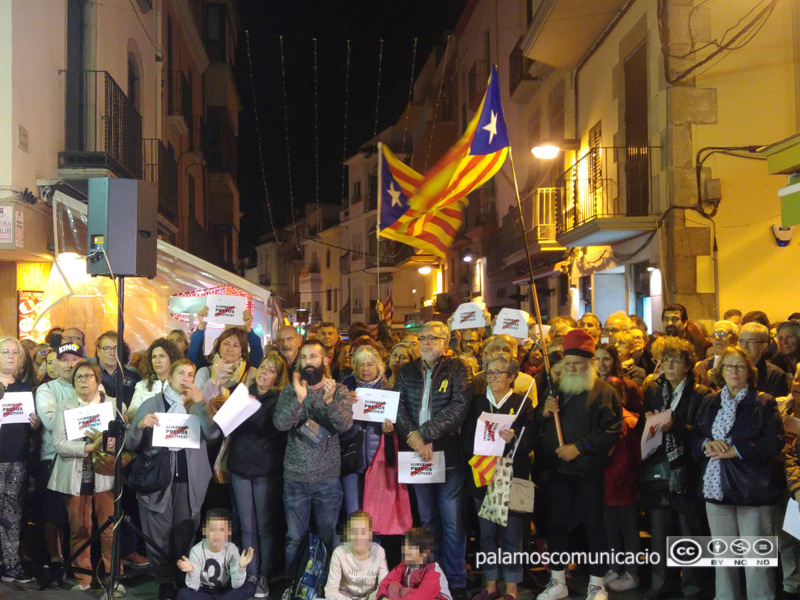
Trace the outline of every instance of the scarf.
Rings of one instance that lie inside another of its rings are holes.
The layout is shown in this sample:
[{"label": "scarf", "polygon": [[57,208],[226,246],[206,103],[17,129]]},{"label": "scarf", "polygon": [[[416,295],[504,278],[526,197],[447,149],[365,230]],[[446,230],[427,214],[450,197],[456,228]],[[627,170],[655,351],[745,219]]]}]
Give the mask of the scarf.
[{"label": "scarf", "polygon": [[[670,466],[670,473],[669,488],[671,493],[676,494],[684,494],[686,491],[686,468],[679,459],[684,453],[684,445],[677,440],[674,434],[671,432],[664,432],[664,446]],[[689,378],[683,380],[673,391],[668,380],[664,377],[664,383],[662,387],[662,411],[672,409],[672,404],[676,394],[679,398]]]},{"label": "scarf", "polygon": [[[730,443],[731,439],[729,435],[734,423],[738,404],[747,396],[748,386],[744,387],[733,399],[726,384],[721,391],[721,406],[712,425],[712,440],[723,440]],[[703,494],[705,498],[719,501],[723,501],[723,492],[721,482],[721,459],[710,459],[707,464],[703,478]]]},{"label": "scarf", "polygon": [[[167,413],[170,414],[188,414],[183,403],[184,397],[170,387],[169,383],[165,383],[163,389],[163,396],[166,402],[168,408]],[[168,447],[169,451],[177,452],[183,448],[178,447]]]},{"label": "scarf", "polygon": [[513,393],[513,389],[511,387],[509,390],[503,397],[499,399],[495,399],[494,395],[491,389],[487,385],[486,391],[486,395],[487,399],[490,403],[495,409],[500,410],[505,403],[510,397]]},{"label": "scarf", "polygon": [[[244,379],[248,368],[248,363],[243,358],[239,360],[239,365],[231,374],[227,381],[224,382],[220,387],[222,388],[231,389],[235,387],[240,383],[244,383]],[[214,354],[211,361],[209,361],[209,376],[211,372],[211,366],[219,358],[219,354]]]},{"label": "scarf", "polygon": [[382,375],[370,382],[364,382],[354,375],[355,380],[357,389],[358,388],[379,389],[383,389],[385,385],[385,377],[386,376]]}]

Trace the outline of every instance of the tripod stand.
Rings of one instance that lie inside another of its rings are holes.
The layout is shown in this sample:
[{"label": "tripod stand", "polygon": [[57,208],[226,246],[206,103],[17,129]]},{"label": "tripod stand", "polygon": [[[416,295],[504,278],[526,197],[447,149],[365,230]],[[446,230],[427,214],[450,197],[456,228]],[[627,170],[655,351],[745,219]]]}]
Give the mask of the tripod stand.
[{"label": "tripod stand", "polygon": [[[123,405],[124,382],[122,361],[123,355],[124,313],[124,276],[111,277],[117,281],[118,307],[117,338],[117,369],[115,375],[115,419],[109,423],[108,431],[104,433],[103,448],[107,451],[113,447],[108,441],[113,439],[114,469],[113,473],[114,481],[113,487],[114,513],[107,521],[94,530],[86,541],[74,551],[65,564],[71,566],[85,550],[95,543],[108,528],[112,526],[113,536],[111,564],[106,595],[109,600],[113,600],[117,581],[129,577],[120,573],[120,526],[128,527],[142,538],[158,554],[169,563],[173,559],[137,526],[128,515],[123,516],[121,506],[122,484],[122,462],[121,458],[125,443],[125,436],[129,426],[122,416]],[[56,574],[51,574],[42,581],[39,589],[44,590],[55,578]],[[92,571],[73,566],[73,571],[93,575]],[[136,575],[142,574],[148,570],[137,570]]]}]

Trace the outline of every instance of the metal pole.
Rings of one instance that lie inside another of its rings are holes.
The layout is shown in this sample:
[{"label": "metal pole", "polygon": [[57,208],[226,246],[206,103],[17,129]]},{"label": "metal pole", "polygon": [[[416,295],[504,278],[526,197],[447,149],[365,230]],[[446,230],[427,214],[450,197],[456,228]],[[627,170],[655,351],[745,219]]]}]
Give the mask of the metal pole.
[{"label": "metal pole", "polygon": [[[539,330],[539,335],[542,345],[542,350],[544,361],[545,370],[550,396],[557,398],[554,392],[554,385],[551,373],[551,367],[542,325],[542,320],[538,296],[535,286],[531,258],[524,220],[521,201],[515,169],[513,159],[512,149],[509,145],[509,159],[511,166],[520,220],[530,279],[531,294],[534,301],[535,316]],[[557,411],[553,416],[559,443],[563,447],[564,443],[560,420]]]},{"label": "metal pole", "polygon": [[[114,508],[113,537],[111,565],[107,595],[108,599],[113,600],[120,566],[120,553],[121,539],[117,529],[121,522],[122,468],[121,454],[123,450],[122,446],[124,442],[124,428],[114,428],[115,433],[122,431],[123,436],[116,435],[114,449],[114,484],[113,488]],[[124,310],[124,276],[117,277],[118,289],[117,357],[116,384],[116,408],[115,421],[122,421],[124,378],[123,370]]]}]

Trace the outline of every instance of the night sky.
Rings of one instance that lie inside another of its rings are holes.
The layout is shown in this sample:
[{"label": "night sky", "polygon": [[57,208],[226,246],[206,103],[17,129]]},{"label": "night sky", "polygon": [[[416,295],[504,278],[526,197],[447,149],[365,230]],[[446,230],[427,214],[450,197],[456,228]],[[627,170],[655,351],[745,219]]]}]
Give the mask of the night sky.
[{"label": "night sky", "polygon": [[[433,49],[444,42],[464,9],[465,0],[364,1],[360,0],[274,2],[265,0],[238,0],[242,28],[249,31],[254,83],[266,171],[267,190],[276,227],[289,223],[291,213],[279,36],[283,34],[292,190],[297,217],[305,202],[341,203],[342,191],[342,164],[344,136],[346,49],[350,39],[350,57],[347,130],[347,156],[374,135],[380,43],[384,39],[378,125],[378,131],[396,122],[408,100],[414,38],[418,38],[415,66],[417,73]],[[253,95],[247,52],[247,38],[243,30],[239,35],[236,63],[236,77],[242,104],[239,125],[238,179],[243,217],[241,222],[240,255],[250,255],[260,236],[272,229],[267,211],[255,125]],[[314,38],[317,38],[317,72],[318,142],[315,146],[314,121]],[[319,186],[316,180],[315,147],[319,154]]]}]

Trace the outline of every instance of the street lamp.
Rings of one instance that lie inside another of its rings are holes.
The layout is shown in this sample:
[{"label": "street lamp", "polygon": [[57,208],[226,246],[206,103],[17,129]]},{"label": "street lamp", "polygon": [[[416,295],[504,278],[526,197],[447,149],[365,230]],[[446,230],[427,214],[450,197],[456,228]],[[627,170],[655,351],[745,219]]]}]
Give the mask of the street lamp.
[{"label": "street lamp", "polygon": [[430,266],[425,265],[418,268],[418,273],[422,275],[426,275],[430,274],[432,270]]},{"label": "street lamp", "polygon": [[531,149],[532,154],[539,159],[546,160],[553,159],[563,150],[577,150],[580,146],[580,140],[572,139],[564,139],[560,140],[543,140]]},{"label": "street lamp", "polygon": [[467,263],[471,263],[477,259],[479,255],[475,252],[471,250],[466,250],[462,255],[462,261]]}]

